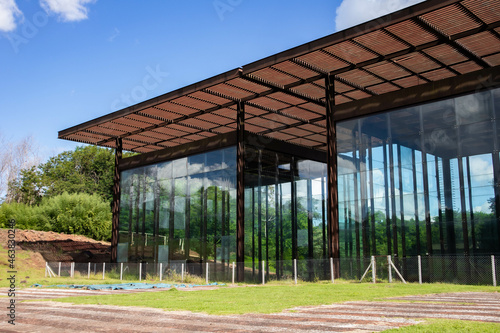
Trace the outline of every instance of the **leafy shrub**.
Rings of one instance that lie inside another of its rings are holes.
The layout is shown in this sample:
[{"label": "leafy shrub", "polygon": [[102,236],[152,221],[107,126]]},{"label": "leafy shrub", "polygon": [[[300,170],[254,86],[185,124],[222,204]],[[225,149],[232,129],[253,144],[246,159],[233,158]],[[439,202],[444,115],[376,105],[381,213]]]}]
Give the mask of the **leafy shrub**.
[{"label": "leafy shrub", "polygon": [[44,198],[39,206],[29,206],[24,204],[14,203],[9,204],[5,203],[0,206],[0,227],[7,227],[9,219],[16,219],[16,227],[22,229],[31,229],[45,231],[63,232],[69,234],[76,234],[83,235],[98,240],[109,240],[111,237],[111,211],[108,203],[104,201],[99,195],[91,195],[83,193],[77,194],[73,194],[63,193],[63,194],[48,198]]}]

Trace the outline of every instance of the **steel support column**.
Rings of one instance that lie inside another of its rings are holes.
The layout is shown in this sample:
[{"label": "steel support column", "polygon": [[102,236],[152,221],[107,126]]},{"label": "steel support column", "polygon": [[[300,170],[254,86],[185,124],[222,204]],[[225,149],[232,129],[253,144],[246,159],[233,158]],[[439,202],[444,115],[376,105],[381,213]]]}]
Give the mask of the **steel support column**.
[{"label": "steel support column", "polygon": [[[336,259],[340,258],[339,243],[340,242],[339,235],[338,202],[338,193],[337,164],[336,127],[334,116],[335,102],[334,75],[328,75],[325,79],[326,109],[327,133],[327,159],[328,191],[328,203],[327,207],[328,219],[328,256]],[[339,278],[339,263],[337,260],[336,263],[335,275]]]},{"label": "steel support column", "polygon": [[119,223],[120,201],[121,190],[120,185],[120,180],[119,163],[122,158],[122,141],[121,137],[116,139],[115,160],[114,168],[113,187],[113,194],[112,217],[112,234],[111,257],[111,262],[117,262],[117,252]]},{"label": "steel support column", "polygon": [[236,246],[237,276],[237,280],[240,282],[244,281],[244,154],[245,150],[244,135],[244,105],[242,102],[238,102],[237,107],[237,209],[236,213],[237,217],[236,235]]}]

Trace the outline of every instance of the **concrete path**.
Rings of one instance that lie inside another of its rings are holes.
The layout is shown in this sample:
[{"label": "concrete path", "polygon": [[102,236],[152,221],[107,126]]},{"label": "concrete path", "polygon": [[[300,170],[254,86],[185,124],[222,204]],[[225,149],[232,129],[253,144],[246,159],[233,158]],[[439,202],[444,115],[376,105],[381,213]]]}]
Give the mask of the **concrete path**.
[{"label": "concrete path", "polygon": [[[496,322],[500,323],[500,293],[461,293],[393,298],[391,302],[350,302],[321,306],[299,307],[283,311],[283,313],[218,316],[182,311],[166,311],[148,308],[93,305],[74,305],[49,301],[19,302],[23,299],[35,299],[110,293],[123,293],[131,291],[100,291],[45,289],[30,289],[23,289],[16,297],[16,326],[9,325],[4,318],[0,324],[0,332],[124,332],[269,332],[374,332],[418,323],[420,318],[441,318]],[[0,307],[6,310],[7,298],[0,298]],[[134,292],[155,292],[151,291],[132,291]]]}]

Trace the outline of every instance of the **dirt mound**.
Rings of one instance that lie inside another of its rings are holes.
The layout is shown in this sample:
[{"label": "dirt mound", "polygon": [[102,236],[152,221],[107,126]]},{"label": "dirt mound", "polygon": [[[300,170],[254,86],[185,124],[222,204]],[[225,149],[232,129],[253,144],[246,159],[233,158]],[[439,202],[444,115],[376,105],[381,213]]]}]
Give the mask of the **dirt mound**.
[{"label": "dirt mound", "polygon": [[[79,235],[70,235],[62,233],[49,232],[29,230],[16,230],[16,243],[22,249],[39,253],[45,261],[52,262],[109,262],[111,250],[109,242],[98,241]],[[0,231],[0,242],[6,246],[7,242],[8,233],[5,228]]]}]

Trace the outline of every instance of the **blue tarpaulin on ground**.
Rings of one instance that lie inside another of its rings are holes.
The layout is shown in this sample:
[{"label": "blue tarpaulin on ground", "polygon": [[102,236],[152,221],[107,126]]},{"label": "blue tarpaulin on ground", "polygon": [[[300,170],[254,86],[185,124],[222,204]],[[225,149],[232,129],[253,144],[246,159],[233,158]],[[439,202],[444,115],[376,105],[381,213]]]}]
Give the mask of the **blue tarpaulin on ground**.
[{"label": "blue tarpaulin on ground", "polygon": [[44,286],[39,284],[35,284],[30,287],[46,287],[69,288],[77,289],[98,290],[122,290],[145,289],[162,288],[166,289],[173,288],[188,288],[208,286],[221,286],[225,284],[219,284],[216,282],[204,285],[192,284],[177,284],[157,283],[153,284],[147,283],[132,283],[110,284],[86,285],[56,285]]}]

